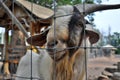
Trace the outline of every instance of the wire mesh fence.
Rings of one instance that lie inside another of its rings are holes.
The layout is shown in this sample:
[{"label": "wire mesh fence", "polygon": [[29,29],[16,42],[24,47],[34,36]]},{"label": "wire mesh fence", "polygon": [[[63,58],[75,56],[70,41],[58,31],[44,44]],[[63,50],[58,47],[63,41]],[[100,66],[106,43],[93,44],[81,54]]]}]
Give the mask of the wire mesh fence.
[{"label": "wire mesh fence", "polygon": [[[114,55],[113,49],[110,48],[112,47],[107,47],[107,49],[100,46],[99,47],[94,45],[93,46],[91,45],[88,46],[86,42],[86,39],[83,39],[84,43],[84,46],[79,45],[75,46],[68,47],[62,48],[63,47],[59,48],[51,48],[43,47],[35,46],[37,47],[30,46],[26,46],[25,43],[25,37],[21,40],[20,34],[19,33],[16,37],[18,36],[16,43],[19,45],[15,45],[14,42],[15,44],[14,40],[15,38],[11,41],[13,41],[12,44],[14,45],[8,46],[10,47],[2,46],[0,48],[0,52],[1,62],[4,62],[1,64],[5,65],[6,62],[9,62],[9,67],[10,75],[6,75],[6,73],[4,73],[4,69],[5,68],[1,67],[1,74],[0,79],[5,80],[9,79],[10,80],[15,80],[15,78],[18,78],[20,80],[44,80],[43,76],[41,74],[40,77],[34,77],[33,71],[34,73],[33,66],[33,62],[34,58],[32,50],[37,50],[40,55],[42,50],[53,51],[54,55],[52,60],[56,62],[53,64],[54,69],[56,68],[56,64],[57,64],[56,58],[55,56],[57,52],[61,52],[61,50],[64,51],[69,51],[73,49],[82,49],[86,52],[84,52],[85,56],[84,55],[85,59],[85,63],[84,64],[85,70],[86,76],[85,74],[86,80],[90,80],[87,77],[89,72],[86,71],[90,71],[88,69],[88,60],[86,59],[90,58],[94,58],[102,56],[109,56]],[[29,59],[30,65],[29,78],[27,75],[27,77],[16,75],[16,73],[20,59],[25,55],[26,55],[27,50],[31,50],[30,55],[31,53],[30,57],[30,61]],[[57,36],[56,35],[57,31],[55,30],[56,26],[58,26],[56,22],[56,19],[62,17],[71,16],[75,13],[72,13],[68,14],[57,16],[54,14],[53,18],[54,22],[54,26],[53,26],[54,28],[53,33],[54,37],[53,44],[50,45],[54,45],[56,44],[56,40],[55,42]],[[8,23],[3,26],[10,24],[8,25],[12,25],[12,33],[14,33],[15,29],[14,31],[14,26],[13,24],[15,22],[9,23]],[[56,70],[53,70],[54,76],[53,74],[53,79],[51,80],[56,80],[56,72],[57,74]],[[55,2],[57,1],[53,1],[54,7],[54,12],[56,12],[56,4]],[[43,32],[39,33],[42,34],[51,29],[49,28],[45,29]],[[5,47],[6,47],[8,51],[7,53],[5,50],[5,54],[3,50],[4,50]],[[44,19],[35,19],[35,21],[41,21]],[[84,30],[83,32],[84,37],[86,37],[85,29]],[[13,0],[12,5],[12,9],[13,7],[14,8],[14,1],[15,0]],[[84,27],[85,28],[86,28],[85,21],[83,21],[84,25],[83,25]],[[83,10],[84,12],[85,5],[83,2]],[[9,53],[7,57],[4,56],[8,53]],[[32,44],[32,37],[30,43]],[[30,20],[31,21],[26,21],[29,23],[32,21]],[[18,43],[21,42],[19,41],[23,41],[23,43]],[[31,8],[31,12],[33,9],[34,8]],[[31,37],[34,35],[30,34]],[[118,46],[114,48],[119,48]],[[21,23],[25,24],[24,22]],[[65,41],[62,42],[65,43]],[[32,7],[32,2],[31,5]],[[33,16],[32,13],[31,15]],[[64,27],[63,30],[64,32]],[[15,33],[16,34],[19,32]],[[13,10],[14,13],[14,9]],[[62,36],[64,36],[63,34]],[[109,54],[106,54],[107,53]]]}]

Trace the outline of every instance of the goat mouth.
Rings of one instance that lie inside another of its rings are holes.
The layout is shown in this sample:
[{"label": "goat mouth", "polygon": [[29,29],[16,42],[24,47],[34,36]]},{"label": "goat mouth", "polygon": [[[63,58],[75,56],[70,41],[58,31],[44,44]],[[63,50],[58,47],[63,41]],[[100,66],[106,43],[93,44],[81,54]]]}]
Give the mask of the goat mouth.
[{"label": "goat mouth", "polygon": [[60,61],[63,57],[64,59],[64,57],[66,54],[66,50],[63,50],[59,51],[49,52],[49,54],[54,61]]},{"label": "goat mouth", "polygon": [[46,51],[50,54],[49,55],[53,56],[59,54],[57,53],[62,53],[62,54],[66,52],[66,49],[59,50],[55,49],[49,49]]}]

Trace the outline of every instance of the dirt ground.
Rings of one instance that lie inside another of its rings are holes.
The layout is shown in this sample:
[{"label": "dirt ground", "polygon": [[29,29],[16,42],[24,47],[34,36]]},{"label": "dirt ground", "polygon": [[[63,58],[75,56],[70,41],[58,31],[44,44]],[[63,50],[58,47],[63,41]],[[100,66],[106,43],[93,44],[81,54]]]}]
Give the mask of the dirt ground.
[{"label": "dirt ground", "polygon": [[[113,57],[103,57],[89,58],[88,61],[87,67],[88,66],[87,68],[88,72],[87,70],[87,75],[89,79],[87,80],[93,80],[99,76],[102,75],[100,74],[106,70],[103,70],[107,67],[116,68],[118,67],[112,64],[117,64],[117,62],[120,62],[120,55],[116,55]],[[1,62],[0,64],[1,65],[3,64]],[[1,70],[1,66],[0,66],[0,67]]]},{"label": "dirt ground", "polygon": [[112,64],[117,64],[117,62],[120,62],[120,55],[116,55],[112,57],[102,57],[92,58],[88,59],[88,63],[87,67],[88,65],[88,69],[87,73],[88,77],[92,79],[95,78],[96,78],[101,75],[101,73],[105,71],[104,69],[107,67],[116,68],[118,67]]}]

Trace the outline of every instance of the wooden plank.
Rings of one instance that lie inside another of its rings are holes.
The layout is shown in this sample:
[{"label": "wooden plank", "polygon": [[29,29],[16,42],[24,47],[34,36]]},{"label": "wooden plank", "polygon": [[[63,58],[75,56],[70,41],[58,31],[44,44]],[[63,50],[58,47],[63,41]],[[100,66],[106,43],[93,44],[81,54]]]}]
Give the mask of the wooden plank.
[{"label": "wooden plank", "polygon": [[15,48],[13,48],[9,46],[8,50],[9,49],[10,52],[11,50],[11,53],[18,52],[25,52],[27,48],[26,46],[21,46],[23,45],[17,46],[19,45],[15,46]]},{"label": "wooden plank", "polygon": [[16,53],[9,54],[9,61],[11,57],[12,58],[19,58],[17,57],[21,58],[23,56],[22,52],[21,54],[16,52]]}]

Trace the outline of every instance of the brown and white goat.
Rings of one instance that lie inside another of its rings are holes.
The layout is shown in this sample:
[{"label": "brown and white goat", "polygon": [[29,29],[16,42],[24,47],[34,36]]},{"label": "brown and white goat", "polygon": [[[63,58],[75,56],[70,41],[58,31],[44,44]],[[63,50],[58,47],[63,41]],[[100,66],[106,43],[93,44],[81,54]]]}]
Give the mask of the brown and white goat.
[{"label": "brown and white goat", "polygon": [[[98,41],[99,37],[99,35],[97,33],[93,32],[93,33],[89,31],[85,28],[85,24],[84,15],[77,9],[79,9],[79,5],[75,5],[77,6],[64,6],[58,7],[58,11],[57,9],[55,16],[57,16],[53,23],[52,27],[49,31],[47,35],[47,40],[46,45],[48,49],[47,51],[49,55],[50,55],[53,60],[53,63],[55,63],[55,67],[53,67],[53,72],[52,76],[55,76],[51,79],[53,80],[82,80],[84,79],[85,69],[85,55],[84,48],[74,48],[77,47],[85,47],[85,41],[89,38],[91,44],[92,44]],[[94,11],[99,10],[105,9],[105,5],[104,7],[103,6],[99,6],[99,8],[94,6],[95,7],[91,6],[93,7],[86,10],[85,8],[85,11],[89,13],[90,13]],[[107,7],[108,7],[107,9],[111,8],[110,7],[106,6]],[[68,15],[68,14],[72,14],[73,15]],[[85,30],[85,34],[84,36],[84,32]],[[120,5],[119,6],[120,8]],[[85,14],[86,16],[86,13]],[[53,49],[50,49],[51,48]]]},{"label": "brown and white goat", "polygon": [[[58,7],[57,11],[55,13],[55,17],[56,17],[51,26],[51,28],[47,34],[47,35],[40,34],[40,35],[33,36],[28,39],[28,42],[31,44],[29,41],[32,38],[33,43],[39,42],[37,41],[36,36],[37,38],[41,38],[41,40],[39,39],[38,40],[41,41],[43,40],[41,36],[45,37],[44,38],[46,41],[45,45],[47,49],[45,52],[46,53],[42,52],[40,53],[47,59],[44,59],[43,61],[43,57],[40,59],[43,64],[40,63],[39,68],[35,69],[38,71],[40,70],[40,74],[41,73],[44,80],[84,80],[85,78],[85,49],[83,49],[87,46],[84,44],[86,40],[89,40],[91,44],[96,43],[99,39],[99,34],[89,29],[85,28],[85,23],[84,16],[85,16],[90,13],[97,11],[109,9],[120,8],[120,5],[92,5],[86,4],[87,8],[86,7],[84,11],[80,8],[82,7],[81,5],[71,6],[70,5]],[[46,66],[52,64],[50,67],[51,71],[44,68],[46,67],[41,65],[46,64]],[[48,71],[49,75],[46,75],[50,77],[47,79],[44,71]],[[22,62],[19,66],[19,67],[25,65]],[[44,54],[49,54],[49,56],[47,57],[46,58]],[[35,46],[37,46],[42,44],[38,44]],[[48,60],[48,58],[49,57],[52,58]],[[19,75],[19,71],[18,70],[18,73]],[[67,14],[72,14],[70,15]],[[19,70],[20,68],[18,68],[18,69]],[[36,59],[35,57],[34,59]],[[24,60],[22,61],[24,62]],[[44,61],[45,60],[45,64]],[[27,65],[26,67],[28,67]],[[83,14],[84,13],[86,14]],[[79,48],[80,47],[82,48]],[[27,60],[27,57],[26,58]],[[50,62],[47,62],[48,61]],[[27,70],[26,71],[27,73]],[[22,72],[21,73],[22,75]]]},{"label": "brown and white goat", "polygon": [[[53,65],[52,70],[53,68],[52,79],[50,80],[83,80],[85,72],[85,54],[84,50],[85,44],[86,39],[90,36],[88,35],[94,35],[94,34],[87,34],[88,33],[89,33],[85,28],[84,16],[80,13],[76,7],[70,6],[61,6],[56,13],[56,16],[60,16],[62,17],[57,17],[53,23],[52,27],[49,31],[47,35],[47,39],[46,46],[48,50],[47,51],[50,56],[53,60]],[[94,41],[91,43],[95,43],[99,38],[99,36],[96,32],[94,37]],[[87,35],[84,35],[84,29],[86,32],[86,34]],[[73,15],[68,15],[66,14],[71,14]],[[67,16],[61,16],[63,15],[67,15]],[[78,47],[82,47],[83,48],[78,48]],[[91,36],[90,40],[92,38]]]}]

